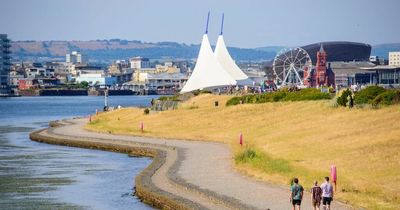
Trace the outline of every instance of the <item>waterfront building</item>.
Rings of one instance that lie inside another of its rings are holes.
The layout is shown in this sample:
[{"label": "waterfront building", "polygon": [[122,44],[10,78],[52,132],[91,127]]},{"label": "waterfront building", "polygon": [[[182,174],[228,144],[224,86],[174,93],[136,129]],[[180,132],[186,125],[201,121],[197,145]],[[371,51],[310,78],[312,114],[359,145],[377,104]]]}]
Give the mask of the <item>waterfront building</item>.
[{"label": "waterfront building", "polygon": [[18,83],[18,89],[20,90],[24,90],[35,89],[39,88],[39,83],[37,78],[23,78],[25,79],[20,79]]},{"label": "waterfront building", "polygon": [[377,84],[377,79],[374,73],[365,69],[366,68],[370,68],[375,66],[373,63],[365,61],[355,62],[346,62],[343,61],[339,62],[330,62],[328,65],[334,73],[335,77],[335,85],[339,88],[345,88],[349,87],[353,85],[360,85]]},{"label": "waterfront building", "polygon": [[169,62],[164,62],[164,65],[158,64],[157,64],[155,68],[156,68],[156,73],[177,73],[181,72],[179,68],[175,65],[174,66],[173,62],[167,61]]},{"label": "waterfront building", "polygon": [[174,94],[180,91],[183,87],[188,78],[186,74],[180,73],[160,73],[158,74],[148,74],[145,82],[150,92],[151,91],[155,92],[158,94]]},{"label": "waterfront building", "polygon": [[11,63],[10,60],[11,59],[10,54],[10,50],[11,44],[10,46],[10,41],[7,37],[7,34],[0,34],[0,95],[9,95],[10,93],[9,80],[9,75]]},{"label": "waterfront building", "polygon": [[130,62],[130,67],[134,69],[150,68],[150,62],[148,58],[138,57],[134,57],[129,60]]},{"label": "waterfront building", "polygon": [[400,52],[389,52],[389,66],[400,66]]},{"label": "waterfront building", "polygon": [[367,71],[371,76],[372,74],[371,78],[373,78],[372,84],[376,84],[385,87],[396,88],[400,88],[400,66],[390,65],[378,65],[380,66],[368,67],[362,68],[362,70]]},{"label": "waterfront building", "polygon": [[84,73],[86,74],[82,74],[75,78],[76,82],[76,83],[80,83],[84,81],[88,83],[90,86],[103,87],[109,86],[107,87],[113,86],[117,84],[117,78],[112,76],[106,76],[101,73]]},{"label": "waterfront building", "polygon": [[44,77],[54,77],[55,75],[55,69],[51,68],[46,68],[40,63],[33,63],[33,64],[26,67],[25,72],[26,72],[26,76],[31,78]]}]

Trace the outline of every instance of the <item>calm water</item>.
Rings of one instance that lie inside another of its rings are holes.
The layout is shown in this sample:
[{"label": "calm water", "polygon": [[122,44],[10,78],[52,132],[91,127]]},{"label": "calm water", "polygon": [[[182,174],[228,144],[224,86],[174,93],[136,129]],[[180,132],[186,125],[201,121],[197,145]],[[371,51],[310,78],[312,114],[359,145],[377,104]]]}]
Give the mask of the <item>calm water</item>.
[{"label": "calm water", "polygon": [[[34,97],[0,98],[0,209],[152,209],[141,202],[131,194],[134,184],[134,177],[152,161],[147,158],[131,158],[124,154],[51,145],[30,141],[28,137],[29,132],[36,129],[47,127],[49,121],[94,113],[96,108],[101,110],[103,106],[103,97],[79,96],[75,97]],[[109,102],[110,106],[147,106],[154,96],[109,96]]]}]

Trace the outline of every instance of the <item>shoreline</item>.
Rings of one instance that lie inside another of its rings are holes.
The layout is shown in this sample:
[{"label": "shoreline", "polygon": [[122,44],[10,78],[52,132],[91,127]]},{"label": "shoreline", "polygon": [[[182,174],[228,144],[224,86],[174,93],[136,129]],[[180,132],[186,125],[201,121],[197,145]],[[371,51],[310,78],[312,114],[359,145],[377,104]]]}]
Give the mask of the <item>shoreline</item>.
[{"label": "shoreline", "polygon": [[37,142],[57,145],[90,149],[94,149],[113,152],[123,153],[125,154],[143,157],[148,157],[152,158],[152,162],[142,171],[135,177],[135,189],[134,193],[145,203],[160,209],[206,209],[188,200],[176,196],[160,189],[153,184],[150,178],[166,161],[167,152],[160,149],[155,149],[148,146],[121,146],[114,144],[110,144],[98,142],[89,142],[82,140],[73,139],[66,136],[53,137],[40,134],[44,131],[48,131],[52,128],[65,125],[57,121],[51,121],[49,124],[49,128],[42,129],[31,132],[29,136],[30,139]]},{"label": "shoreline", "polygon": [[[210,154],[215,154],[224,157],[231,157],[229,152],[224,150],[222,154],[217,154],[219,150],[213,151],[208,150],[226,148],[224,144],[212,142],[207,143],[181,140],[168,140],[94,133],[87,131],[82,131],[85,135],[74,134],[76,128],[80,128],[88,119],[74,119],[74,120],[50,122],[50,128],[35,131],[30,134],[30,138],[35,141],[53,144],[103,150],[124,153],[131,155],[153,157],[153,162],[135,178],[136,190],[136,195],[145,202],[161,209],[266,209],[266,207],[273,209],[285,209],[290,206],[287,200],[287,190],[283,187],[260,182],[233,171],[230,165],[231,159],[217,163],[212,157],[205,167],[200,154],[191,154],[198,150],[205,150]],[[204,167],[212,169],[202,174],[191,171]],[[219,178],[219,182],[214,182],[227,190],[208,184]],[[337,209],[349,209],[346,205],[336,203]],[[193,157],[197,157],[196,162],[200,160],[199,167],[193,164]],[[69,127],[74,128],[71,133],[64,131]],[[169,182],[169,186],[160,186],[164,181]],[[195,148],[195,150],[190,150],[187,145]],[[196,180],[203,178],[203,183]],[[214,172],[219,176],[211,176]],[[203,156],[205,160],[210,158]],[[180,147],[175,144],[182,144]],[[190,170],[183,170],[189,167]],[[160,181],[160,177],[165,180]],[[91,137],[85,136],[90,134]],[[305,204],[306,209],[308,204]]]}]

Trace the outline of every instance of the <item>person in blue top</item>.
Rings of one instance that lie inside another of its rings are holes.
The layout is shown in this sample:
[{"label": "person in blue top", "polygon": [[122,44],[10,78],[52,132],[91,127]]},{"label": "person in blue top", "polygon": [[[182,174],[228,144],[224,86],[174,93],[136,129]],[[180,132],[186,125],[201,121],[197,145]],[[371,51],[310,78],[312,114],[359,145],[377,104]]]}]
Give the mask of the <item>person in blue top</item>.
[{"label": "person in blue top", "polygon": [[301,203],[303,195],[304,188],[299,184],[299,182],[298,178],[294,178],[293,181],[293,183],[290,190],[291,190],[290,199],[291,202],[293,206],[292,210],[296,210],[296,206],[298,210],[300,210]]}]

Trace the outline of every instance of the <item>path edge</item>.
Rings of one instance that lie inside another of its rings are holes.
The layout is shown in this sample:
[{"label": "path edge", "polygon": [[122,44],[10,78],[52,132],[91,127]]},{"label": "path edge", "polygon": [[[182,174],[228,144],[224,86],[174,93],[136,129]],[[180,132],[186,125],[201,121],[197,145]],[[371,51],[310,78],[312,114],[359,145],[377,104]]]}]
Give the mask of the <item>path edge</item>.
[{"label": "path edge", "polygon": [[[137,196],[145,203],[160,209],[182,210],[193,209],[206,209],[205,207],[193,202],[189,200],[165,191],[159,188],[152,182],[151,178],[155,173],[166,161],[167,152],[163,150],[152,148],[145,146],[120,146],[116,144],[101,142],[87,142],[87,141],[70,138],[66,136],[61,137],[59,136],[56,137],[43,135],[40,133],[50,128],[46,128],[33,131],[29,134],[29,138],[33,141],[50,144],[90,149],[94,149],[114,152],[123,153],[136,156],[152,158],[152,163],[138,174],[135,179],[135,195]],[[63,124],[56,121],[52,121],[48,123],[50,127],[62,126]]]}]

